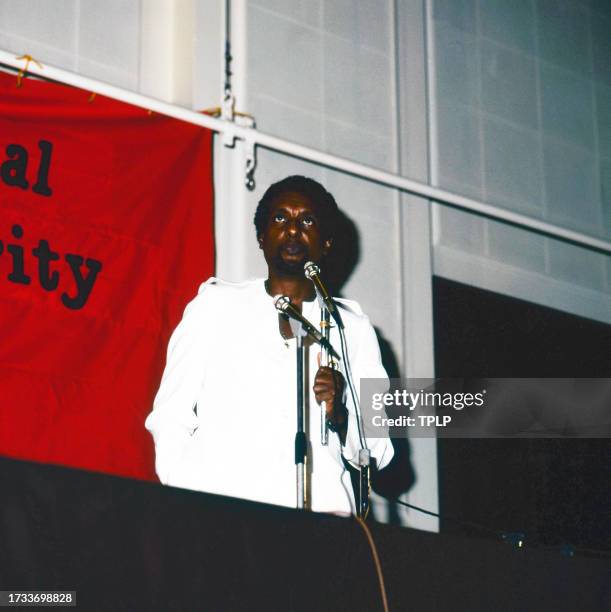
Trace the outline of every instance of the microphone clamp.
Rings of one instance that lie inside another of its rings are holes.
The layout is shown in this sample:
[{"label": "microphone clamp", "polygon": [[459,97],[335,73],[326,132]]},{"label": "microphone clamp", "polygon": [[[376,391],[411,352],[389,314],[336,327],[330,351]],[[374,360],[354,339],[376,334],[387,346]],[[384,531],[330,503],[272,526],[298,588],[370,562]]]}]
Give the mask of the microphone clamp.
[{"label": "microphone clamp", "polygon": [[303,328],[311,338],[325,349],[329,351],[333,357],[339,360],[341,359],[333,347],[322,335],[311,322],[307,320],[291,302],[287,296],[281,295],[274,296],[274,305],[277,310],[301,324]]}]

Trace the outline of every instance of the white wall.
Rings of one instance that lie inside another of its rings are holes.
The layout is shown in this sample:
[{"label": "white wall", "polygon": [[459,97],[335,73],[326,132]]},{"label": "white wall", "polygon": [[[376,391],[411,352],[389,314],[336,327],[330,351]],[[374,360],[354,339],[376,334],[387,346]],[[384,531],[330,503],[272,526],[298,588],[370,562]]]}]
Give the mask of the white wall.
[{"label": "white wall", "polygon": [[19,55],[26,53],[44,62],[134,90],[138,89],[140,66],[141,23],[142,2],[138,0],[131,2],[119,0],[107,0],[102,3],[95,0],[3,0],[0,4],[0,46]]},{"label": "white wall", "polygon": [[[590,234],[608,237],[611,227],[611,3],[574,0],[429,0],[429,27],[432,62],[431,97],[433,180],[439,186]],[[439,275],[611,323],[611,257],[440,206],[435,217],[435,270]]]},{"label": "white wall", "polygon": [[218,105],[221,96],[223,0],[1,0],[0,5],[0,47],[19,55],[28,54],[42,62],[170,102],[200,109]]}]

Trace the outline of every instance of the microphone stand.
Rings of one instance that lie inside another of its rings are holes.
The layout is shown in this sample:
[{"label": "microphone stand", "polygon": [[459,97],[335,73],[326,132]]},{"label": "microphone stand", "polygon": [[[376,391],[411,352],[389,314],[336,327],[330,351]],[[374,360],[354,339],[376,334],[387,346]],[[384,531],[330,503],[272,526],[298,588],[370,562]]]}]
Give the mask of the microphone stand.
[{"label": "microphone stand", "polygon": [[306,509],[306,473],[305,466],[307,455],[307,439],[304,426],[304,380],[305,376],[304,363],[304,344],[303,340],[307,333],[299,322],[289,317],[291,329],[296,339],[297,393],[297,400],[296,404],[297,412],[297,431],[295,437],[296,492],[296,509]]},{"label": "microphone stand", "polygon": [[[337,324],[340,337],[344,332],[344,325],[338,310],[320,277],[320,266],[309,260],[304,266],[304,274],[314,285],[321,310],[321,332],[327,346],[323,346],[321,366],[334,366],[327,347],[330,347],[330,322],[332,316]],[[359,479],[358,501],[356,505],[356,516],[364,519],[368,516],[370,501],[370,474],[371,454],[368,448],[360,448],[358,455]],[[328,446],[328,422],[326,416],[326,404],[322,401],[321,408],[321,446]],[[360,418],[356,405],[354,418]]]},{"label": "microphone stand", "polygon": [[369,496],[370,490],[370,462],[371,458],[369,449],[360,449],[358,457],[359,469],[359,501],[356,509],[357,513],[357,517],[365,519],[368,516],[370,500]]},{"label": "microphone stand", "polygon": [[[328,344],[330,341],[330,314],[323,301],[319,299],[321,310],[321,326],[323,336]],[[321,446],[328,446],[328,439],[329,431],[326,413],[326,403],[324,400],[321,404]],[[322,353],[321,366],[332,366],[332,359],[327,348],[323,348]]]},{"label": "microphone stand", "polygon": [[[297,395],[297,430],[295,438],[295,458],[297,486],[297,509],[304,509],[308,502],[306,498],[306,464],[308,444],[304,426],[305,398],[304,381],[305,377],[304,350],[303,338],[309,334],[323,349],[323,365],[333,365],[332,356],[341,359],[330,343],[330,312],[322,300],[320,305],[323,310],[321,318],[322,333],[318,332],[313,326],[291,303],[289,298],[283,295],[277,295],[274,299],[274,306],[281,313],[288,317],[292,332],[296,339],[296,355],[297,375],[296,379]],[[328,438],[325,402],[321,407],[321,445],[327,445]],[[364,504],[360,504],[357,512],[360,516],[360,507]],[[359,453],[359,464],[362,465],[361,457]],[[366,479],[368,483],[368,470]]]}]

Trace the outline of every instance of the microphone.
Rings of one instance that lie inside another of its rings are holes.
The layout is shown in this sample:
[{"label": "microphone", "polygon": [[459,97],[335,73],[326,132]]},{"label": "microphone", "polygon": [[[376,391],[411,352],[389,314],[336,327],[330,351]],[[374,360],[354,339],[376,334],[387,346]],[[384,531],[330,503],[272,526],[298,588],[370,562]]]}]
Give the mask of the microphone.
[{"label": "microphone", "polygon": [[331,353],[335,359],[340,360],[339,356],[332,346],[322,335],[299,311],[291,302],[287,296],[281,295],[274,296],[274,305],[278,311],[299,322],[307,333],[319,344]]},{"label": "microphone", "polygon": [[320,267],[310,260],[304,264],[304,272],[306,277],[313,282],[317,295],[323,302],[331,315],[339,327],[343,329],[344,325],[336,305],[334,301],[328,292],[320,277]]}]

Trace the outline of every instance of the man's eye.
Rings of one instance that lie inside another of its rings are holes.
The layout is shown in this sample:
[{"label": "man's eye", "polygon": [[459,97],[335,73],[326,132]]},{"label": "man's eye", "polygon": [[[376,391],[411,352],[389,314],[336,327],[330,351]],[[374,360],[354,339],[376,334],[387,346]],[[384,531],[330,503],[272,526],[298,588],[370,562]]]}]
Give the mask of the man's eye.
[{"label": "man's eye", "polygon": [[314,219],[310,217],[305,217],[302,222],[304,226],[309,227],[313,225],[314,225]]},{"label": "man's eye", "polygon": [[285,216],[283,214],[279,213],[273,217],[273,221],[278,223],[283,221],[285,220]]}]

